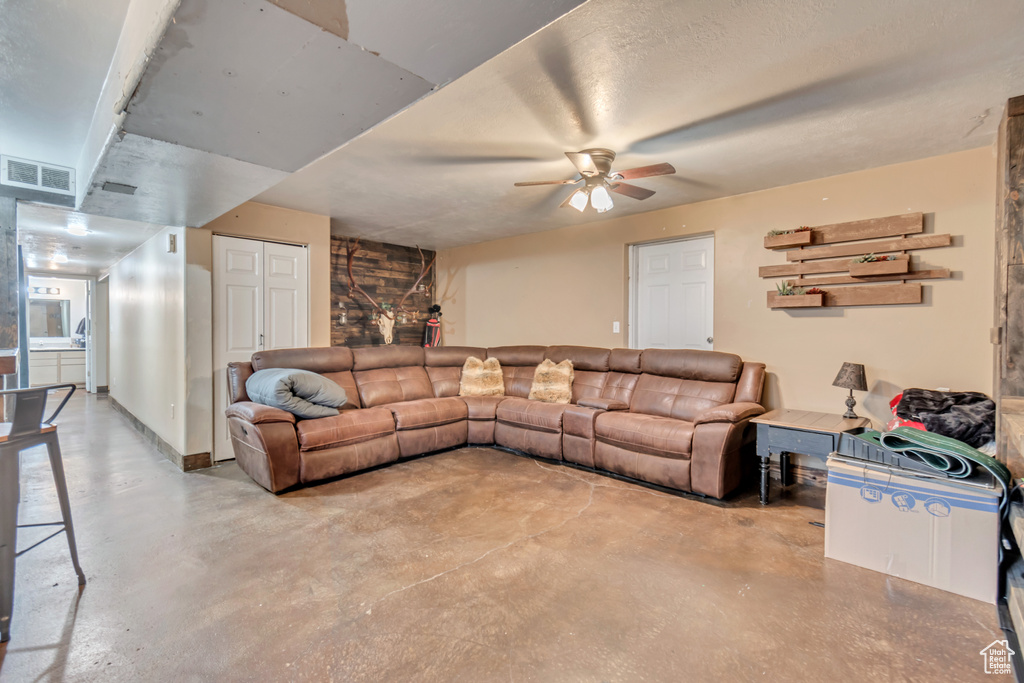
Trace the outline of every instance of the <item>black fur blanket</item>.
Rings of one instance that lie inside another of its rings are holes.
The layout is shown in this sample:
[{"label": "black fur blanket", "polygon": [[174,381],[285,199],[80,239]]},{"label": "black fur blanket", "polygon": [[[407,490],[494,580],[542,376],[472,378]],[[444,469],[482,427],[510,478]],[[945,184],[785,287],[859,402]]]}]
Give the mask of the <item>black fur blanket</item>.
[{"label": "black fur blanket", "polygon": [[928,431],[959,440],[973,447],[977,448],[994,439],[995,423],[995,403],[987,395],[976,392],[943,392],[913,388],[905,390],[895,410],[898,417],[923,423]]}]

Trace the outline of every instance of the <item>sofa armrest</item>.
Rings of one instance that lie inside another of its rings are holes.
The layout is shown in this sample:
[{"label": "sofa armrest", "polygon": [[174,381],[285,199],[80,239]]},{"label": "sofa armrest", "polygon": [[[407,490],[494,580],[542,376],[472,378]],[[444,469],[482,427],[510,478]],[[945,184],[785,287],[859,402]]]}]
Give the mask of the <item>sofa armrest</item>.
[{"label": "sofa armrest", "polygon": [[764,413],[766,409],[758,403],[748,402],[741,402],[722,405],[708,409],[697,415],[694,421],[695,425],[720,422],[731,423],[736,423]]},{"label": "sofa armrest", "polygon": [[577,405],[590,408],[609,411],[615,411],[628,410],[629,405],[623,401],[614,399],[595,397],[593,398],[582,398],[577,401]]},{"label": "sofa armrest", "polygon": [[241,401],[229,405],[225,412],[227,417],[236,417],[252,424],[267,423],[279,423],[283,422],[295,424],[296,420],[295,415],[279,408],[264,405],[248,401]]}]

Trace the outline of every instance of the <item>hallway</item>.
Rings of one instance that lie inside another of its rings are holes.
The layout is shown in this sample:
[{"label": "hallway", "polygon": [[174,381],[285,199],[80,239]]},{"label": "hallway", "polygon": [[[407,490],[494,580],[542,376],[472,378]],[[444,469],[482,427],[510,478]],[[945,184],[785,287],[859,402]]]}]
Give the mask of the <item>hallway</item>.
[{"label": "hallway", "polygon": [[[998,636],[995,607],[822,558],[823,531],[807,522],[823,520],[819,494],[784,498],[762,510],[752,490],[724,505],[713,505],[490,449],[460,449],[274,497],[253,483],[232,463],[185,475],[147,445],[101,397],[77,394],[58,420],[81,556],[89,584],[79,593],[63,539],[52,540],[18,560],[12,640],[1,648],[0,681],[467,680],[614,681],[639,680],[984,680],[979,651]],[[38,449],[23,454],[21,523],[52,521],[59,516],[44,452]]]}]

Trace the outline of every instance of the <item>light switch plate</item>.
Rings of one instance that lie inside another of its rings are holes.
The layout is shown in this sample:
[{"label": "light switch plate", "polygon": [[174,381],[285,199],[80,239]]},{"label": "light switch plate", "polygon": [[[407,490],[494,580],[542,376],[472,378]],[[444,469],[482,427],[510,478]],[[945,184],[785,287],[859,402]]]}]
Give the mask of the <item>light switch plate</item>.
[{"label": "light switch plate", "polygon": [[614,321],[613,324],[613,333],[620,333],[620,322],[618,321]]}]

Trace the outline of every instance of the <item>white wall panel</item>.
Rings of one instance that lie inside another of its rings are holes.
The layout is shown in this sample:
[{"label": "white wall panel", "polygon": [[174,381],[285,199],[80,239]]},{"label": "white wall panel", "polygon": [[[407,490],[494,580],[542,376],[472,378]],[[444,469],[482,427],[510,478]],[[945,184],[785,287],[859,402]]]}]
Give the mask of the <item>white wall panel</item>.
[{"label": "white wall panel", "polygon": [[112,267],[109,278],[110,352],[110,395],[176,450],[186,455],[185,383],[185,261],[182,248],[173,254],[167,251],[168,235],[174,234],[183,245],[184,229],[168,227]]}]

